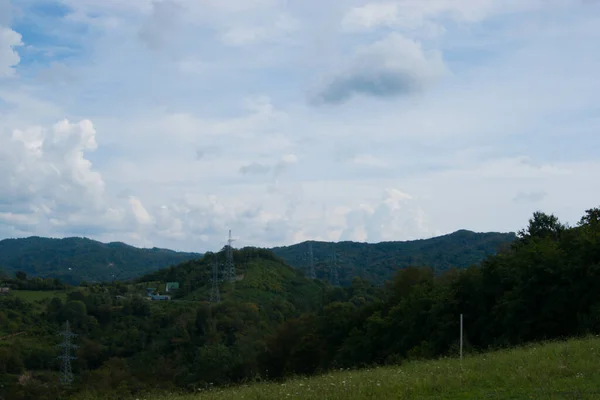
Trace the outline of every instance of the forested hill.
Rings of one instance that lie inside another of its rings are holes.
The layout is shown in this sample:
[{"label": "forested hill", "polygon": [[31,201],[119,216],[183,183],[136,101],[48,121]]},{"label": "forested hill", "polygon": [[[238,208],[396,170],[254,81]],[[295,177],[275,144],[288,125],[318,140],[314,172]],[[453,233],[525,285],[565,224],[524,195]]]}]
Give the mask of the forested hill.
[{"label": "forested hill", "polygon": [[[92,282],[130,279],[201,257],[200,253],[183,253],[159,248],[141,249],[120,242],[104,243],[85,238],[74,238],[56,239],[37,237],[19,239],[8,239],[0,241],[0,269],[11,274],[21,270],[28,275],[46,278],[57,278],[66,283],[76,284],[82,281]],[[398,242],[385,242],[374,244],[350,242],[331,243],[311,241],[317,278],[327,279],[335,250],[341,285],[348,286],[356,275],[378,284],[390,279],[396,270],[410,266],[429,266],[440,272],[453,267],[461,268],[479,263],[489,255],[495,254],[500,247],[515,240],[515,233],[478,233],[462,230],[448,235],[422,240]],[[272,248],[273,252],[288,264],[304,271],[308,263],[308,241],[296,245]]]},{"label": "forested hill", "polygon": [[156,248],[146,249],[138,248],[119,242],[115,242],[107,244],[85,238],[71,238],[57,239],[37,237],[16,239],[7,239],[0,241],[0,269],[12,274],[20,270],[31,276],[36,276],[44,278],[57,278],[64,282],[71,283],[78,283],[82,281],[107,281],[114,279],[123,280],[140,276],[146,273],[186,261],[199,258],[202,254],[177,252],[170,250]]},{"label": "forested hill", "polygon": [[[323,290],[329,286],[327,283],[306,278],[302,272],[287,265],[269,250],[251,247],[232,250],[237,279],[235,283],[224,282],[220,284],[220,300],[244,303],[251,303],[260,306],[262,310],[274,310],[269,319],[282,317],[281,313],[315,310],[322,300]],[[150,273],[137,279],[136,284],[144,284],[154,287],[164,287],[165,282],[179,282],[179,289],[172,294],[174,300],[206,302],[211,298],[213,266],[215,263],[221,266],[225,265],[225,250],[216,253],[208,252],[200,259],[189,261]]]},{"label": "forested hill", "polygon": [[391,278],[398,269],[410,266],[428,266],[439,272],[447,270],[453,267],[462,268],[479,263],[490,255],[496,254],[499,249],[515,240],[515,233],[478,233],[466,230],[460,230],[450,234],[428,239],[409,241],[383,242],[374,244],[345,241],[337,243],[311,241],[289,246],[272,248],[273,252],[292,266],[305,270],[309,263],[309,242],[312,246],[313,258],[317,277],[327,279],[335,251],[341,286],[348,286],[355,275],[365,278],[376,284],[380,284]]}]

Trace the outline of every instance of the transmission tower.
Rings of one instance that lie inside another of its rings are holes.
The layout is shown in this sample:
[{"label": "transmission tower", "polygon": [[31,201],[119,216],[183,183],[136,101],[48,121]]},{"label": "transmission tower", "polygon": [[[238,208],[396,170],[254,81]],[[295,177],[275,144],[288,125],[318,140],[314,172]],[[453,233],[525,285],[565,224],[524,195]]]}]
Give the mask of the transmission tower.
[{"label": "transmission tower", "polygon": [[337,262],[337,258],[336,253],[334,247],[333,257],[333,261],[331,265],[330,264],[329,275],[330,284],[333,286],[340,286],[338,273]]},{"label": "transmission tower", "polygon": [[73,375],[71,367],[71,361],[77,358],[71,355],[71,350],[79,347],[72,343],[72,339],[78,335],[71,332],[68,320],[65,324],[64,331],[58,334],[63,337],[63,342],[57,346],[63,349],[62,354],[58,357],[56,357],[62,361],[61,366],[61,373],[60,382],[68,386],[73,380]]},{"label": "transmission tower", "polygon": [[308,242],[308,268],[306,273],[308,278],[311,279],[316,279],[316,275],[314,265],[314,258],[312,244],[311,242]]},{"label": "transmission tower", "polygon": [[219,265],[217,256],[215,253],[215,257],[213,261],[212,270],[212,287],[210,297],[210,303],[219,303],[221,299],[219,287]]},{"label": "transmission tower", "polygon": [[234,241],[231,236],[231,230],[229,230],[229,236],[226,248],[226,261],[225,261],[223,277],[225,281],[230,281],[228,282],[234,283],[236,278],[236,274],[234,262],[233,257],[233,251],[232,242]]}]

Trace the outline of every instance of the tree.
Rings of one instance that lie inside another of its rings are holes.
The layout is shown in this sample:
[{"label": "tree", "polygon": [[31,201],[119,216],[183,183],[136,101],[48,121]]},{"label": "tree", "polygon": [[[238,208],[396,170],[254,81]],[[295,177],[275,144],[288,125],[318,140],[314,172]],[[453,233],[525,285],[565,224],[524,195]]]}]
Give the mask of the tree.
[{"label": "tree", "polygon": [[580,221],[579,222],[579,226],[588,226],[593,227],[597,229],[600,225],[600,208],[593,208],[585,211],[585,215],[581,217]]},{"label": "tree", "polygon": [[0,281],[9,279],[9,275],[1,268],[0,269]]},{"label": "tree", "polygon": [[26,281],[27,279],[27,275],[26,273],[22,271],[18,271],[17,273],[16,271],[16,278],[21,281]]},{"label": "tree", "polygon": [[567,226],[561,223],[557,217],[552,214],[546,214],[537,210],[529,220],[527,228],[519,231],[517,236],[519,244],[524,244],[535,238],[544,238],[559,239],[560,235],[567,229]]}]

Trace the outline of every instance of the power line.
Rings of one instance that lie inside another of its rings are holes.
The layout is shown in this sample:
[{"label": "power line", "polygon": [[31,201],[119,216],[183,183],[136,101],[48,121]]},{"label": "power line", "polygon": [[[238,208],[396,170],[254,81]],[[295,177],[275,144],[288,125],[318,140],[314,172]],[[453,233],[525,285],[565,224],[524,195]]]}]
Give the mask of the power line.
[{"label": "power line", "polygon": [[71,332],[69,321],[65,323],[64,331],[58,334],[59,336],[63,336],[63,342],[56,346],[63,349],[63,353],[56,358],[62,360],[61,367],[61,371],[60,382],[66,385],[68,385],[73,381],[74,377],[72,371],[71,365],[71,361],[77,358],[71,355],[71,349],[77,349],[79,346],[72,344],[72,339],[78,335]]}]

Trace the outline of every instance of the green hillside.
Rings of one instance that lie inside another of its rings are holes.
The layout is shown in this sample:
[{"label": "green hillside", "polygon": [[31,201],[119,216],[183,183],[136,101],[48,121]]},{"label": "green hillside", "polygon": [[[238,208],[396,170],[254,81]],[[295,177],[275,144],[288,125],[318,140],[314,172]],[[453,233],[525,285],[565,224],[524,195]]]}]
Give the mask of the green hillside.
[{"label": "green hillside", "polygon": [[[320,304],[323,291],[326,287],[322,281],[306,279],[303,273],[287,265],[269,250],[248,247],[239,250],[233,249],[233,254],[238,280],[234,286],[228,283],[222,284],[220,290],[222,300],[236,302],[250,302],[254,304],[260,304],[262,308],[271,307],[277,307],[279,311],[284,310],[283,314],[289,315],[315,309]],[[137,284],[146,282],[163,287],[166,282],[179,282],[181,288],[172,295],[175,300],[194,301],[208,301],[210,297],[211,285],[212,266],[215,261],[221,265],[225,262],[224,250],[218,253],[207,253],[200,259],[187,262],[148,274],[136,280]]]},{"label": "green hillside", "polygon": [[[72,362],[78,378],[71,390],[78,392],[84,389],[110,393],[113,398],[119,398],[119,392],[133,393],[139,388],[173,389],[240,381],[262,373],[262,359],[269,339],[283,322],[320,308],[329,287],[321,281],[306,279],[301,272],[286,265],[267,250],[247,248],[233,251],[238,277],[236,284],[220,282],[221,302],[209,304],[210,277],[213,260],[224,258],[224,252],[207,254],[200,259],[149,274],[131,283],[107,283],[76,288],[65,287],[61,293],[53,290],[37,291],[17,289],[51,283],[36,278],[6,280],[5,284],[13,289],[8,295],[0,296],[0,384],[7,388],[10,399],[65,399],[70,391],[58,386],[57,334],[67,319],[77,336],[77,359]],[[180,283],[180,290],[173,291],[171,301],[148,301],[145,290],[150,286],[163,293],[166,282]],[[30,374],[32,379],[22,387],[16,381]]]},{"label": "green hillside", "polygon": [[[450,269],[437,275],[431,268],[410,267],[399,269],[385,285],[377,286],[357,277],[346,287],[333,287],[323,281],[304,278],[302,271],[289,266],[267,249],[246,248],[232,252],[238,280],[219,283],[221,302],[209,302],[212,266],[225,262],[225,251],[145,275],[136,281],[83,285],[75,289],[52,279],[3,278],[2,286],[9,288],[0,295],[0,385],[9,400],[25,400],[158,398],[158,393],[193,393],[220,398],[280,398],[283,393],[304,398],[433,398],[460,399],[483,398],[561,398],[558,390],[566,389],[580,398],[594,398],[597,343],[577,348],[577,342],[548,351],[530,347],[529,361],[508,351],[467,359],[458,368],[455,361],[423,362],[443,357],[456,358],[459,348],[460,314],[464,322],[464,352],[469,355],[544,341],[600,335],[600,208],[587,209],[575,227],[562,224],[557,217],[537,211],[509,247],[472,267]],[[59,332],[68,320],[77,337],[72,366],[75,376],[70,387],[59,384]],[[180,288],[169,292],[170,298],[149,298],[145,292],[151,287],[162,293],[171,282]]]},{"label": "green hillside", "polygon": [[[292,398],[296,399],[361,400],[371,399],[408,400],[460,400],[483,399],[512,400],[531,399],[542,400],[575,399],[600,399],[600,378],[597,371],[600,354],[600,340],[596,336],[582,339],[574,339],[563,342],[553,342],[534,344],[514,349],[468,356],[461,362],[456,358],[448,358],[432,361],[412,361],[399,366],[384,367],[355,371],[339,371],[311,378],[298,378],[279,383],[259,383],[222,390],[212,390],[197,394],[160,394],[144,397],[153,400],[218,400],[241,399],[252,400]],[[102,400],[106,398],[85,394],[75,398],[79,400]]]},{"label": "green hillside", "polygon": [[[8,239],[0,241],[0,270],[11,273],[22,271],[28,275],[46,278],[57,278],[64,282],[76,284],[82,281],[95,282],[137,278],[147,273],[188,261],[200,258],[201,254],[176,252],[164,249],[141,249],[119,242],[106,244],[85,238],[54,239],[38,237],[21,239]],[[400,242],[385,242],[373,244],[350,242],[331,243],[323,242],[312,242],[316,273],[318,278],[327,279],[335,248],[341,285],[348,286],[354,277],[358,276],[379,284],[391,278],[398,269],[410,266],[430,266],[440,273],[452,267],[460,268],[479,263],[489,255],[495,254],[500,246],[510,243],[516,236],[511,233],[478,233],[462,230],[452,234],[423,240]],[[271,249],[274,253],[288,264],[304,271],[308,263],[307,251],[309,246],[305,243]]]},{"label": "green hillside", "polygon": [[308,250],[308,242],[312,245],[314,263],[317,277],[327,279],[335,251],[339,274],[340,284],[348,287],[353,277],[358,276],[379,284],[391,278],[398,269],[410,266],[427,266],[433,268],[437,273],[445,271],[453,267],[462,268],[479,263],[487,257],[496,253],[502,247],[514,241],[517,236],[513,233],[477,233],[465,230],[460,230],[451,234],[422,240],[374,243],[342,242],[336,243],[311,241],[289,246],[272,248],[273,252],[291,265],[305,271],[309,263]]},{"label": "green hillside", "polygon": [[141,249],[118,242],[107,244],[85,238],[72,238],[56,239],[37,237],[18,239],[7,239],[0,241],[0,269],[13,274],[18,271],[22,271],[31,276],[36,276],[44,278],[56,278],[69,283],[77,283],[81,281],[109,281],[115,278],[122,280],[137,277],[148,272],[180,263],[187,260],[200,258],[201,254],[191,253],[182,253],[159,248]]}]

